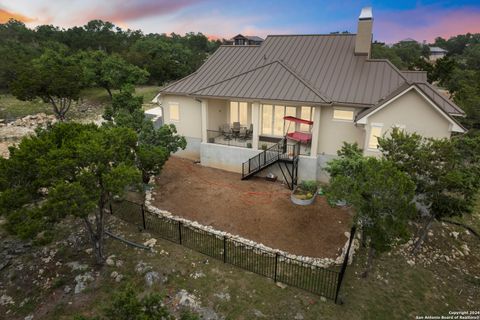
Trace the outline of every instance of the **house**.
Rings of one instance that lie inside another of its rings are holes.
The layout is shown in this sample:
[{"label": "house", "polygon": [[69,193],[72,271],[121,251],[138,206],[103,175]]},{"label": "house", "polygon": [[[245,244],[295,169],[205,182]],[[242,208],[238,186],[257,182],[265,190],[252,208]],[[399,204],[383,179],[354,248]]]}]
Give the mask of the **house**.
[{"label": "house", "polygon": [[[343,142],[358,143],[366,155],[378,155],[377,138],[396,127],[428,137],[449,138],[452,133],[462,133],[466,131],[456,120],[465,114],[458,106],[440,94],[433,86],[426,82],[426,73],[417,71],[401,71],[387,60],[370,58],[373,19],[371,8],[364,8],[360,14],[357,34],[269,35],[260,46],[222,46],[195,72],[182,79],[164,87],[154,100],[162,106],[165,124],[176,124],[178,132],[187,138],[188,147],[178,155],[199,158],[202,165],[243,173],[245,178],[252,173],[274,171],[279,175],[291,176],[291,181],[307,179],[328,180],[324,169],[327,162],[335,157]],[[296,158],[291,167],[282,169],[272,166],[272,162],[289,159],[293,153]],[[285,145],[277,145],[286,135],[288,146],[293,144],[295,148],[288,151]],[[287,154],[284,159],[277,154]]]},{"label": "house", "polygon": [[230,45],[237,45],[235,46],[242,45],[259,45],[265,40],[260,37],[256,36],[244,36],[241,34],[239,34],[229,40],[227,40],[225,44]]},{"label": "house", "polygon": [[448,52],[448,51],[439,47],[434,46],[430,46],[429,49],[430,49],[429,60],[429,61],[434,62],[439,59],[445,57]]}]

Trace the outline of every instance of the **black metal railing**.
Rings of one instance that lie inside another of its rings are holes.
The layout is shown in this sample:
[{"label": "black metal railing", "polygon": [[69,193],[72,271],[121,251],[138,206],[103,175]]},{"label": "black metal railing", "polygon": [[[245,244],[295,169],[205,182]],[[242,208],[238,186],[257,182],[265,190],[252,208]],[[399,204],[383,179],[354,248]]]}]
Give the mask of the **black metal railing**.
[{"label": "black metal railing", "polygon": [[209,256],[230,264],[286,284],[320,295],[338,302],[340,289],[348,263],[349,254],[356,228],[352,228],[347,252],[341,267],[332,267],[328,268],[317,266],[311,263],[288,257],[282,254],[261,249],[236,240],[197,228],[167,217],[159,216],[146,210],[143,204],[139,204],[125,200],[117,202],[113,201],[110,205],[111,214],[151,232],[162,238],[187,247]]},{"label": "black metal railing", "polygon": [[257,155],[251,158],[247,161],[242,164],[242,179],[248,176],[253,173],[257,172],[263,168],[281,159],[286,160],[293,160],[300,155],[300,143],[287,143],[287,139],[282,139],[277,143],[264,150]]}]

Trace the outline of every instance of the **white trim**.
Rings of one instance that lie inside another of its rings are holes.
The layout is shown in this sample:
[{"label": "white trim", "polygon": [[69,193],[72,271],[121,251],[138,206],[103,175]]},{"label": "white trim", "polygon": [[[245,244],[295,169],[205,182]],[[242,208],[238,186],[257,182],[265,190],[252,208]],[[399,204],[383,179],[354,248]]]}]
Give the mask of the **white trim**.
[{"label": "white trim", "polygon": [[450,131],[463,133],[466,131],[454,121],[450,118],[448,114],[440,108],[416,87],[413,85],[397,95],[393,98],[381,105],[370,113],[357,120],[356,123],[361,124],[367,124],[367,119],[371,116],[390,104],[402,96],[406,93],[413,89],[418,93],[432,106],[450,123],[451,127]]},{"label": "white trim", "polygon": [[381,134],[383,134],[383,130],[384,124],[382,123],[371,123],[368,133],[366,149],[369,151],[374,152],[379,152],[378,147],[374,148],[371,148],[370,145],[370,140],[372,136],[372,129],[373,127],[382,129],[381,130]]},{"label": "white trim", "polygon": [[160,100],[161,93],[159,93],[150,101],[153,103],[159,103],[159,98]]}]

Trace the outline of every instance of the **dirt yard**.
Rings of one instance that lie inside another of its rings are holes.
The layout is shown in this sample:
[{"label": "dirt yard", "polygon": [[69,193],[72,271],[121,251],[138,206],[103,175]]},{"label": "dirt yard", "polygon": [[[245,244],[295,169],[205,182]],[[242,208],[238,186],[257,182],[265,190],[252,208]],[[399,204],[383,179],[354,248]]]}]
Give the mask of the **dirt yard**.
[{"label": "dirt yard", "polygon": [[344,232],[349,231],[351,216],[347,209],[331,208],[324,197],[317,197],[314,205],[303,207],[292,204],[290,200],[290,192],[285,185],[266,181],[260,178],[241,181],[239,174],[201,166],[189,160],[172,157],[166,164],[156,182],[154,203],[157,207],[171,212],[176,215],[222,230],[298,255],[317,257],[336,257],[347,240]]}]

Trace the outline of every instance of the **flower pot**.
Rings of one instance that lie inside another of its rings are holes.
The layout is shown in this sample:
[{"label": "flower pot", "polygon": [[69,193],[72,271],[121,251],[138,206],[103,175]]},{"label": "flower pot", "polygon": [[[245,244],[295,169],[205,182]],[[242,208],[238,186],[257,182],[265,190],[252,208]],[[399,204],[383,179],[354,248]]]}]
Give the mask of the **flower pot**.
[{"label": "flower pot", "polygon": [[314,202],[317,195],[317,191],[313,193],[311,198],[305,199],[298,198],[296,194],[295,193],[298,187],[295,187],[291,194],[291,200],[293,204],[305,206],[310,205]]}]

